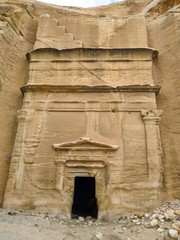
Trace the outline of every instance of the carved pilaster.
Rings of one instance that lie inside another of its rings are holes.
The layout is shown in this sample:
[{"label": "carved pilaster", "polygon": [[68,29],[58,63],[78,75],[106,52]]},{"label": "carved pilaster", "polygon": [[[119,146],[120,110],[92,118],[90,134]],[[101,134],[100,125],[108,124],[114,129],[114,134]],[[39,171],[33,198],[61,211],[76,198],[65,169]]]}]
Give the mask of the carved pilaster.
[{"label": "carved pilaster", "polygon": [[62,191],[63,190],[64,180],[65,163],[66,162],[65,157],[66,156],[62,154],[64,153],[61,153],[57,152],[57,155],[55,159],[56,167],[56,175],[55,188],[60,191]]},{"label": "carved pilaster", "polygon": [[148,168],[150,180],[152,180],[155,184],[159,183],[161,174],[161,155],[162,151],[161,146],[161,141],[160,137],[159,124],[163,111],[159,110],[142,110],[141,113],[144,123],[145,127],[146,147],[147,158]]},{"label": "carved pilaster", "polygon": [[20,156],[22,155],[22,146],[24,143],[26,137],[27,129],[28,126],[31,119],[32,113],[32,111],[27,111],[21,110],[19,111],[18,112],[18,117],[17,115],[18,121],[18,127],[17,131],[16,138],[13,151],[13,155]]},{"label": "carved pilaster", "polygon": [[20,188],[22,187],[24,170],[24,166],[25,150],[25,141],[27,136],[29,124],[30,123],[33,111],[29,110],[22,110],[18,111],[18,128],[15,143],[14,147],[13,152],[11,163],[12,165],[14,162],[14,158],[17,159],[16,157],[17,155],[19,156],[19,160],[17,164],[18,165],[16,178],[15,181],[15,185],[16,189]]}]

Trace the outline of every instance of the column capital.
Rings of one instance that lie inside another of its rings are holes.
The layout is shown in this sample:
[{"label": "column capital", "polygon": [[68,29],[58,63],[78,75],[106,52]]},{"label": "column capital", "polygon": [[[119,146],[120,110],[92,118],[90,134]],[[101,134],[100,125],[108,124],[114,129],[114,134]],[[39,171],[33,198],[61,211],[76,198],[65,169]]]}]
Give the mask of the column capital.
[{"label": "column capital", "polygon": [[148,122],[146,121],[157,124],[160,122],[162,114],[163,114],[163,111],[161,110],[142,110],[141,113],[141,115],[143,119],[143,121]]}]

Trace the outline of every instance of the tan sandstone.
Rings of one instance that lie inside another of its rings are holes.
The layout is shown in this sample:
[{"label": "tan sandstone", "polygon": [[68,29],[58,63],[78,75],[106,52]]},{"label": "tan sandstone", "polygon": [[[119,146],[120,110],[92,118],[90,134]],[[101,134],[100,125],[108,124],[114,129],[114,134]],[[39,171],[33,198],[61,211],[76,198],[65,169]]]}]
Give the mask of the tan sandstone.
[{"label": "tan sandstone", "polygon": [[[165,1],[148,1],[128,0],[124,2],[102,7],[86,9],[54,6],[32,1],[9,1],[1,1],[0,10],[0,43],[2,47],[0,54],[1,105],[0,172],[0,201],[5,208],[32,209],[60,213],[71,217],[75,187],[75,179],[91,177],[95,179],[95,188],[98,207],[98,217],[107,216],[111,218],[121,213],[142,212],[148,211],[159,204],[165,198],[180,198],[180,193],[179,122],[180,118],[179,109],[179,37],[179,2],[174,0],[169,3]],[[23,99],[19,90],[21,88]]]}]

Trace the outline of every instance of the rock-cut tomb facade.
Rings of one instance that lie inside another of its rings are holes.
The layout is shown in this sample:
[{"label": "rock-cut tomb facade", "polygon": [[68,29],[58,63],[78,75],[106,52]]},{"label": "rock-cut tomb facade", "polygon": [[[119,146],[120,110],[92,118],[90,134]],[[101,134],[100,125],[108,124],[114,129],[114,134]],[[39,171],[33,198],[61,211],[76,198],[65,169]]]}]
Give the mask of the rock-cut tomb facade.
[{"label": "rock-cut tomb facade", "polygon": [[[23,102],[22,108],[18,113],[18,127],[11,162],[8,181],[4,201],[4,207],[19,209],[35,209],[42,211],[59,213],[71,217],[77,215],[99,217],[105,216],[112,217],[127,212],[134,212],[149,208],[158,203],[162,180],[161,157],[161,142],[159,128],[162,111],[157,109],[156,98],[161,86],[155,84],[152,77],[152,68],[153,62],[157,57],[158,51],[148,47],[145,17],[137,16],[127,21],[126,28],[108,36],[102,46],[89,48],[84,47],[82,41],[75,39],[71,33],[67,33],[65,27],[58,24],[57,19],[53,19],[49,14],[43,14],[40,19],[34,49],[27,54],[29,65],[29,78],[26,86],[22,86]],[[96,198],[97,202],[96,215],[89,209],[89,202],[91,198]]]}]

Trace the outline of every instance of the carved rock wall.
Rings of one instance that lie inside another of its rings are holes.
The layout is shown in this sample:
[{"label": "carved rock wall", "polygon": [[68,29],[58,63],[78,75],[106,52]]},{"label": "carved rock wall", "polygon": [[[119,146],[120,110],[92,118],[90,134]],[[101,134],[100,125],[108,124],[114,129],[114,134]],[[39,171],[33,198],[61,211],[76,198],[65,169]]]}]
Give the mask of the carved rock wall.
[{"label": "carved rock wall", "polygon": [[[161,188],[161,148],[159,132],[159,124],[161,112],[157,110],[155,93],[158,93],[159,86],[154,86],[152,75],[152,62],[157,52],[148,48],[125,48],[113,49],[109,48],[73,49],[59,50],[51,48],[39,48],[29,53],[28,58],[30,62],[29,80],[26,86],[22,88],[24,95],[23,105],[18,115],[19,123],[12,158],[8,182],[5,195],[4,207],[55,211],[70,216],[72,203],[75,177],[84,176],[96,177],[96,194],[99,212],[99,216],[107,215],[111,217],[123,212],[139,211],[143,204],[144,211],[159,203]],[[119,67],[123,73],[123,65],[127,66],[126,72],[133,72],[135,76],[132,83],[131,78],[125,74],[119,76]],[[147,83],[144,75],[150,76]],[[107,74],[111,75],[107,82]],[[82,64],[87,67],[81,68]],[[53,151],[52,146],[57,152]]]},{"label": "carved rock wall", "polygon": [[[134,0],[128,0],[124,2],[103,7],[86,9],[63,7],[52,6],[36,2],[32,0],[26,1],[8,1],[0,1],[0,43],[1,47],[0,56],[0,103],[1,115],[0,126],[1,130],[0,145],[0,204],[2,204],[7,180],[8,172],[17,126],[17,110],[21,109],[22,97],[19,88],[27,83],[28,76],[28,65],[25,56],[27,52],[33,49],[36,37],[36,33],[40,15],[48,12],[57,22],[57,26],[65,26],[65,34],[71,33],[73,36],[73,40],[82,42],[84,47],[106,47],[109,43],[116,47],[117,42],[113,36],[120,36],[123,28],[127,29],[126,33],[123,37],[121,43],[123,47],[134,47],[134,41],[129,35],[131,30],[137,32],[138,27],[132,20],[136,14],[142,13],[146,16],[147,30],[147,36],[143,34],[145,30],[141,25],[141,33],[136,34],[135,39],[136,45],[139,41],[147,46],[146,40],[148,40],[148,45],[159,50],[159,58],[154,63],[154,71],[153,73],[156,83],[162,85],[162,90],[158,97],[158,108],[166,111],[162,119],[161,130],[164,158],[163,162],[164,170],[164,185],[170,196],[179,198],[179,175],[180,177],[179,168],[179,141],[179,104],[180,102],[178,93],[179,63],[179,15],[178,0],[166,1],[168,0],[158,1],[149,7],[148,4],[156,1],[146,0],[142,1]],[[129,141],[126,125],[131,129],[132,122],[128,122],[128,116],[124,115],[126,120],[124,134],[124,141],[133,145],[133,141]],[[129,152],[128,148],[123,150],[127,153],[127,161],[124,166],[131,171],[130,164],[132,160],[133,153]],[[139,137],[138,144],[141,145],[141,137]],[[143,134],[139,130],[139,136]],[[140,19],[144,20],[141,16],[138,20]],[[86,28],[86,34],[83,33]]]}]

